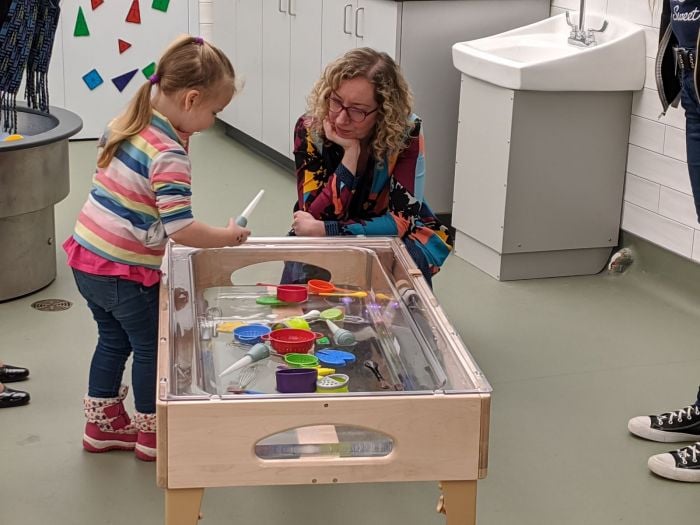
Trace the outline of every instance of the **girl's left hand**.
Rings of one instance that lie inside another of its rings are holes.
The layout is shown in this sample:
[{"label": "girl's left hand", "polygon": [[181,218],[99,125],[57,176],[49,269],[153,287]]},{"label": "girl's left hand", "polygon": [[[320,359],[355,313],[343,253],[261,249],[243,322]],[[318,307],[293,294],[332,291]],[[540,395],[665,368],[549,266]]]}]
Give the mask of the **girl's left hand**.
[{"label": "girl's left hand", "polygon": [[292,228],[297,236],[325,236],[325,226],[324,222],[316,219],[310,213],[302,211],[296,211],[293,215],[293,219]]}]

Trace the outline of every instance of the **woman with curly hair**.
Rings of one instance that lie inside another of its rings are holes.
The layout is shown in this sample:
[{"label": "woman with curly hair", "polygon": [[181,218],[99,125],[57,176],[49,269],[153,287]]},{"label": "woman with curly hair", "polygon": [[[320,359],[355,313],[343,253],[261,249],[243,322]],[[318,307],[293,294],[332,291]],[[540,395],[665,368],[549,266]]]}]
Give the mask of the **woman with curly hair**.
[{"label": "woman with curly hair", "polygon": [[[298,197],[294,208],[293,231],[298,236],[378,235],[400,237],[429,284],[451,250],[452,241],[447,229],[441,225],[424,200],[425,166],[422,121],[412,111],[412,98],[407,83],[398,66],[389,55],[369,48],[359,48],[350,51],[327,66],[308,98],[308,111],[296,122],[294,144]],[[287,264],[282,282],[304,282],[312,276],[301,265]]]}]

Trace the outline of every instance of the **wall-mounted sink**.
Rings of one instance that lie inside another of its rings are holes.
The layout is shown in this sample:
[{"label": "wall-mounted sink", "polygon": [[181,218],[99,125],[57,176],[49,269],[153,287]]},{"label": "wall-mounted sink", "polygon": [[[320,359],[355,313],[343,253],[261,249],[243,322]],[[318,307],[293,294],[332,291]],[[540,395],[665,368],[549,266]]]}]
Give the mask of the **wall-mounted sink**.
[{"label": "wall-mounted sink", "polygon": [[[596,34],[597,45],[587,48],[570,45],[567,40],[571,31],[563,14],[503,33],[480,39],[458,43],[453,46],[453,61],[456,68],[466,75],[503,87],[516,90],[555,91],[629,91],[641,89],[644,85],[645,71],[645,37],[641,27],[621,19],[609,17],[606,30]],[[603,21],[592,15],[586,18],[590,27],[599,27]]]}]

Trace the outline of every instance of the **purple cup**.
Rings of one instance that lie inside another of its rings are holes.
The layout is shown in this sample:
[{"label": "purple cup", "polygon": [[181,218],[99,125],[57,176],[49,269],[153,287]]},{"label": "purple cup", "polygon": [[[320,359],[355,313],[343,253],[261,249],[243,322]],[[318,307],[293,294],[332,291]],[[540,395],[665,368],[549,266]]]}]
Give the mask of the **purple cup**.
[{"label": "purple cup", "polygon": [[316,391],[316,383],[318,374],[316,369],[298,368],[290,368],[286,369],[278,369],[276,372],[276,378],[277,390],[281,393],[312,393]]}]

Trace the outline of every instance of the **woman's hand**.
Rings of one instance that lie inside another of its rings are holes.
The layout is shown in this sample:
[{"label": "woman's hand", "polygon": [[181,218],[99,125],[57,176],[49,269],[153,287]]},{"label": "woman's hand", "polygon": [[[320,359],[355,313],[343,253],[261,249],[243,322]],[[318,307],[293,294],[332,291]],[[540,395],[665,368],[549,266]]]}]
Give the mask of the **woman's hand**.
[{"label": "woman's hand", "polygon": [[343,138],[338,135],[335,127],[327,117],[323,122],[324,131],[327,139],[341,146],[346,151],[356,152],[359,157],[360,150],[360,140],[353,138]]},{"label": "woman's hand", "polygon": [[325,226],[324,222],[316,219],[310,213],[302,211],[296,211],[293,215],[293,219],[292,228],[297,236],[325,236]]},{"label": "woman's hand", "polygon": [[358,161],[361,149],[360,142],[358,139],[343,138],[337,135],[334,125],[326,118],[323,123],[326,138],[339,145],[344,149],[344,153],[342,163],[351,173],[355,174],[357,171]]}]

